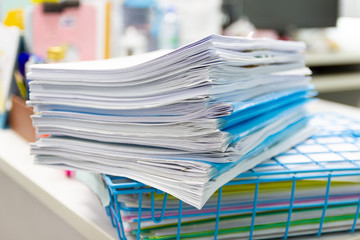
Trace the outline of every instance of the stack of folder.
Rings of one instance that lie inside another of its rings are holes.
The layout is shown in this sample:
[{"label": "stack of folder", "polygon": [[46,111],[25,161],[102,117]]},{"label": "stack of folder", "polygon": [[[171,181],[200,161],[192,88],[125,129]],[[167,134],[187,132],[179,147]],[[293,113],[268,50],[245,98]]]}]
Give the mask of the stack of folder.
[{"label": "stack of folder", "polygon": [[36,163],[74,170],[83,170],[127,177],[162,190],[200,209],[216,190],[231,179],[261,162],[286,150],[310,136],[313,129],[307,126],[308,119],[304,105],[313,94],[310,82],[310,71],[305,67],[303,53],[305,47],[304,43],[261,39],[236,38],[213,35],[171,52],[155,52],[143,55],[100,61],[39,65],[33,66],[28,76],[30,83],[30,100],[28,104],[34,107],[33,123],[39,135],[48,136],[41,138],[31,146]]},{"label": "stack of folder", "polygon": [[[255,204],[256,183],[224,186],[222,190],[221,203],[219,207],[217,193],[213,195],[200,211],[188,205],[183,204],[180,233],[180,238],[201,239],[214,239],[216,216],[216,211],[220,210],[219,224],[217,228],[217,239],[249,239],[250,234],[256,239],[271,239],[285,237],[287,224],[289,237],[319,233],[320,224],[323,220],[322,232],[330,232],[350,230],[356,217],[358,203],[360,195],[360,183],[342,180],[332,181],[330,194],[326,197],[326,189],[327,183],[326,178],[311,180],[297,180],[296,189],[293,200],[291,196],[293,181],[289,180],[280,182],[260,183]],[[118,195],[118,200],[122,207],[120,213],[125,235],[129,237],[140,234],[141,239],[176,239],[178,232],[179,201],[171,197],[167,197],[166,208],[163,215],[164,219],[160,222],[153,221],[153,216],[157,219],[161,219],[164,196],[156,194],[152,205],[151,194],[143,194],[142,198],[141,225],[138,225],[139,217],[139,194]],[[254,222],[254,226],[252,230],[253,210],[257,208]],[[289,207],[292,203],[294,208],[289,216]],[[327,202],[326,213],[323,217],[325,200]]]},{"label": "stack of folder", "polygon": [[[316,127],[317,131],[310,139],[238,176],[224,186],[220,192],[216,192],[200,211],[186,204],[180,204],[178,199],[147,187],[141,187],[132,180],[118,177],[104,176],[110,190],[112,214],[117,216],[116,223],[125,236],[138,236],[142,239],[174,239],[178,237],[194,239],[214,239],[216,233],[218,239],[285,239],[290,236],[310,235],[340,231],[353,231],[359,228],[358,216],[360,204],[360,137],[359,133],[360,121],[339,115],[327,114],[316,116],[312,124]],[[130,188],[131,184],[137,188]]]}]

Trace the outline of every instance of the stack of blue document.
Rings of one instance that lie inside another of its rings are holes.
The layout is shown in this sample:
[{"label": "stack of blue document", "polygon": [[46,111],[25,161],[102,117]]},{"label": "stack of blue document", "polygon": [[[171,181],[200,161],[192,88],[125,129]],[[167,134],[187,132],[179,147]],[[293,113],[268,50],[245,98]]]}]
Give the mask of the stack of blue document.
[{"label": "stack of blue document", "polygon": [[310,71],[305,67],[303,53],[305,47],[304,43],[275,40],[238,38],[213,35],[173,51],[163,51],[116,59],[87,62],[34,65],[28,76],[30,80],[30,100],[28,104],[34,107],[33,123],[39,135],[48,136],[39,139],[31,147],[36,163],[74,170],[83,170],[127,177],[165,191],[200,209],[216,190],[231,179],[261,162],[286,150],[310,136],[312,131],[307,125],[308,119],[304,105],[313,94],[310,82]]}]

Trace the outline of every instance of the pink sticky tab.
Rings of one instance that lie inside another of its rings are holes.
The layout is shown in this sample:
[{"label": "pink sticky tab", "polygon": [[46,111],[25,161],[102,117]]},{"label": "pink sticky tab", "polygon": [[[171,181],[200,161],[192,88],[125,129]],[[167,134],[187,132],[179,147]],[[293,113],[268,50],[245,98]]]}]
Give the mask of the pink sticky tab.
[{"label": "pink sticky tab", "polygon": [[70,170],[65,170],[65,175],[70,178],[73,178],[75,176],[75,172]]}]

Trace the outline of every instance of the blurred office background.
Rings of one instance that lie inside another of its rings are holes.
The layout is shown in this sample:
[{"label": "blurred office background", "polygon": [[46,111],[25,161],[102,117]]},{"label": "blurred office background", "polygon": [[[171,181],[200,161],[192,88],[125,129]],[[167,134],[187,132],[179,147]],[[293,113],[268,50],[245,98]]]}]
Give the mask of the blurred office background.
[{"label": "blurred office background", "polygon": [[264,37],[288,40],[299,40],[307,43],[306,62],[313,72],[313,81],[321,98],[360,107],[360,0],[202,0],[86,0],[80,1],[32,0],[0,0],[0,19],[4,25],[20,27],[24,40],[24,48],[32,63],[87,60],[99,59],[137,54],[164,48],[176,48],[211,34],[220,34],[256,37]]},{"label": "blurred office background", "polygon": [[[249,1],[233,0],[224,0],[223,7],[227,13],[226,23],[225,27],[230,30],[226,32],[230,34],[242,33],[254,29],[255,36],[275,37],[286,39],[299,40],[307,43],[308,49],[306,54],[307,64],[313,71],[313,82],[319,92],[319,97],[330,100],[355,106],[360,106],[360,0],[319,0],[315,1],[307,0],[273,0],[269,1],[253,0]],[[233,21],[238,24],[234,25]],[[242,18],[242,22],[238,20]]]}]

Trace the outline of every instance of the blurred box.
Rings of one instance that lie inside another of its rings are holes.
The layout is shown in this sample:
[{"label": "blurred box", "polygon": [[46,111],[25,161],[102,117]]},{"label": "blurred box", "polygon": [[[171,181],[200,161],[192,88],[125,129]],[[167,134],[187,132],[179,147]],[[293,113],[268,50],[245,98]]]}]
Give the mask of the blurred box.
[{"label": "blurred box", "polygon": [[9,119],[10,121],[10,125],[12,129],[26,140],[29,142],[34,142],[36,139],[36,133],[35,129],[32,124],[32,120],[31,120],[30,116],[33,115],[33,108],[27,106],[25,100],[18,96],[14,95],[13,94],[11,99],[12,105],[12,107],[10,113]]}]

